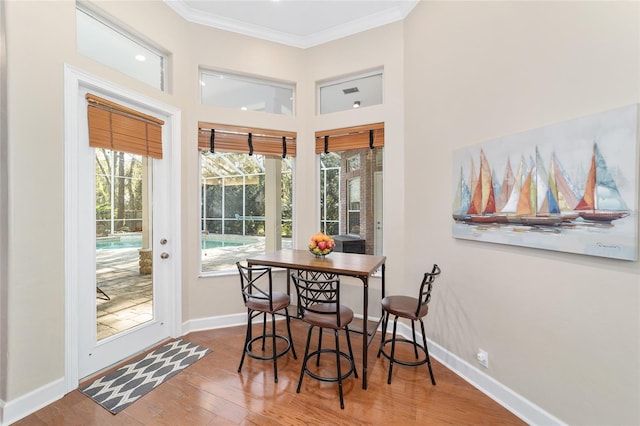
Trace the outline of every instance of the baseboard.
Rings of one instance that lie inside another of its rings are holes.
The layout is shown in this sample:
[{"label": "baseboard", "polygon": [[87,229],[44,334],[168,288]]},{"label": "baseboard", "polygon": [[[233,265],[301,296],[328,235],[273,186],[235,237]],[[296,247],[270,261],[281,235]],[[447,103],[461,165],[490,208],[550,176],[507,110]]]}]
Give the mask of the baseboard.
[{"label": "baseboard", "polygon": [[[567,425],[541,408],[454,354],[450,352],[435,342],[428,340],[430,355],[439,362],[528,424],[533,425]],[[61,398],[65,395],[65,378],[61,378],[14,400],[7,402],[0,400],[0,426],[9,425]],[[246,313],[204,318],[192,320],[183,323],[182,330],[183,335],[196,331],[214,329],[242,325],[246,323]],[[399,323],[397,332],[408,339],[411,335],[411,328],[405,324]]]},{"label": "baseboard", "polygon": [[[529,425],[567,425],[565,423],[480,370],[444,348],[438,344],[428,339],[430,355],[439,362],[492,399],[521,419]],[[246,324],[246,313],[199,319],[186,322],[183,326],[184,334],[195,331],[242,325]],[[398,333],[410,339],[412,329],[404,323],[398,323]],[[356,317],[362,319],[361,315],[355,314]]]},{"label": "baseboard", "polygon": [[0,426],[9,425],[25,417],[63,397],[65,394],[65,382],[64,378],[60,378],[23,396],[7,402],[2,402],[0,414]]},{"label": "baseboard", "polygon": [[[479,369],[427,338],[430,355],[439,362],[502,406],[511,412],[529,425],[566,425],[566,423],[555,417],[541,408],[483,372]],[[398,333],[407,338],[411,339],[411,327],[399,322]],[[416,336],[421,339],[420,335]]]},{"label": "baseboard", "polygon": [[183,323],[182,330],[182,336],[192,332],[206,330],[229,327],[243,325],[245,325],[247,321],[247,313],[242,313],[240,314],[235,314],[220,316],[203,318],[191,320]]}]

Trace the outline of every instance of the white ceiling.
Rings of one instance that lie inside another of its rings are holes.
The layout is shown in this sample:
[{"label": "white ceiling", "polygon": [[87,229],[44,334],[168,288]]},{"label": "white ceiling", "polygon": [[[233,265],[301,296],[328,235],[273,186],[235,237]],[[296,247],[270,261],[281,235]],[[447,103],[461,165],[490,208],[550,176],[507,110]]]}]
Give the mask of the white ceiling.
[{"label": "white ceiling", "polygon": [[171,8],[188,21],[300,48],[307,48],[400,20],[405,18],[420,0],[164,0]]}]

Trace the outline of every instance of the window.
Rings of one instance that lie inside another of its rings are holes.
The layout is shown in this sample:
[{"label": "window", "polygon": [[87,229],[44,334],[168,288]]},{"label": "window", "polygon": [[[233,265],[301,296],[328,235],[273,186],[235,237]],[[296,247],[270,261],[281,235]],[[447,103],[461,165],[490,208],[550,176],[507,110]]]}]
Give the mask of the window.
[{"label": "window", "polygon": [[320,154],[320,198],[320,229],[328,235],[347,235],[356,236],[363,240],[366,254],[381,254],[383,241],[382,211],[384,124],[378,124],[320,132],[316,132],[316,153]]},{"label": "window", "polygon": [[85,96],[87,103],[89,145],[95,149],[96,191],[96,237],[104,237],[120,232],[141,232],[145,228],[144,217],[143,187],[151,185],[147,176],[152,167],[149,158],[162,159],[162,120],[87,92]]},{"label": "window", "polygon": [[319,103],[318,110],[320,114],[324,114],[341,111],[366,107],[383,103],[383,72],[378,70],[356,76],[324,82],[318,84],[318,95]]},{"label": "window", "polygon": [[91,10],[78,7],[76,11],[77,49],[79,53],[115,69],[163,91],[165,84],[166,54],[139,37],[118,27],[113,23]]},{"label": "window", "polygon": [[348,184],[347,201],[347,233],[350,234],[360,235],[360,189],[361,181],[360,177],[356,177],[349,180]]},{"label": "window", "polygon": [[291,247],[292,219],[293,158],[295,154],[295,133],[225,126],[200,122],[199,127],[199,142],[201,169],[201,248],[201,272],[206,273],[235,268],[235,262],[244,260],[251,254]]},{"label": "window", "polygon": [[200,70],[201,102],[203,104],[221,107],[286,115],[294,115],[294,96],[295,92],[293,84],[283,83],[218,72],[209,70]]},{"label": "window", "polygon": [[321,195],[320,208],[321,224],[320,229],[327,235],[336,235],[340,234],[340,195],[341,191],[340,166],[341,155],[329,152],[320,156],[321,168],[320,184],[321,186]]},{"label": "window", "polygon": [[360,154],[349,157],[348,162],[348,171],[351,172],[356,171],[360,169]]},{"label": "window", "polygon": [[95,152],[96,176],[96,237],[105,237],[121,232],[141,232],[143,223],[142,210],[142,166],[144,157],[119,151],[113,151],[98,147]]}]

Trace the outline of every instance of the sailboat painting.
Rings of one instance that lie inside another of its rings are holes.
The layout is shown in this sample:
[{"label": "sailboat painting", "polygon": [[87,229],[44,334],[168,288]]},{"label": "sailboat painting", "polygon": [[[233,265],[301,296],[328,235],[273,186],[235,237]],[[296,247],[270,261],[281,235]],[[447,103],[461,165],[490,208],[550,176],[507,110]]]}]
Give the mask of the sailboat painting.
[{"label": "sailboat painting", "polygon": [[626,260],[638,260],[638,105],[631,105],[458,149],[453,154],[453,192],[452,221],[453,237],[458,238]]}]

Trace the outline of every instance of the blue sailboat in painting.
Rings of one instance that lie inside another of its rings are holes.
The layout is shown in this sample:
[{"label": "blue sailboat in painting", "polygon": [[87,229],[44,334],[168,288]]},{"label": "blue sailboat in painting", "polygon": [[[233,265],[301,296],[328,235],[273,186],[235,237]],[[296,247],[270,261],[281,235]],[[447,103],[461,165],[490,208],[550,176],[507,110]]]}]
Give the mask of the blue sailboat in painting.
[{"label": "blue sailboat in painting", "polygon": [[[541,156],[536,146],[536,158],[523,183],[517,201],[517,205],[512,202],[509,206],[511,213],[507,218],[509,223],[525,225],[542,226],[554,226],[563,222],[563,220],[557,200],[557,193],[554,191],[553,178],[552,174],[548,174],[543,164]],[[515,216],[513,213],[513,207],[515,205]]]},{"label": "blue sailboat in painting", "polygon": [[575,212],[575,208],[578,203],[576,195],[577,191],[572,183],[563,167],[554,152],[552,155],[549,176],[549,190],[564,221],[569,221],[578,218],[578,213]]},{"label": "blue sailboat in painting", "polygon": [[608,222],[628,216],[630,211],[620,194],[616,184],[608,169],[605,161],[598,147],[597,143],[594,143],[591,165],[583,197],[575,208],[584,220],[602,222]]},{"label": "blue sailboat in painting", "polygon": [[536,147],[535,158],[531,158],[528,166],[522,157],[517,174],[513,172],[508,158],[503,183],[497,191],[494,187],[492,174],[486,157],[481,149],[481,165],[479,173],[476,177],[473,161],[471,167],[471,187],[465,182],[462,167],[453,205],[453,218],[457,221],[469,223],[506,223],[535,226],[555,226],[572,221],[581,216],[584,221],[608,222],[628,216],[630,211],[621,196],[615,182],[597,145],[594,143],[590,170],[582,198],[578,201],[578,192],[554,152],[551,157],[550,168],[546,169],[538,147]]},{"label": "blue sailboat in painting", "polygon": [[453,216],[454,220],[459,221],[467,220],[471,216],[466,213],[469,209],[471,201],[471,193],[469,188],[463,176],[463,171],[461,167],[460,173],[460,177],[454,200],[453,207]]},{"label": "blue sailboat in painting", "polygon": [[638,260],[638,185],[637,178],[639,105],[634,105],[592,115],[459,149],[454,152],[450,194],[453,207],[452,234],[457,238],[629,260]]}]

